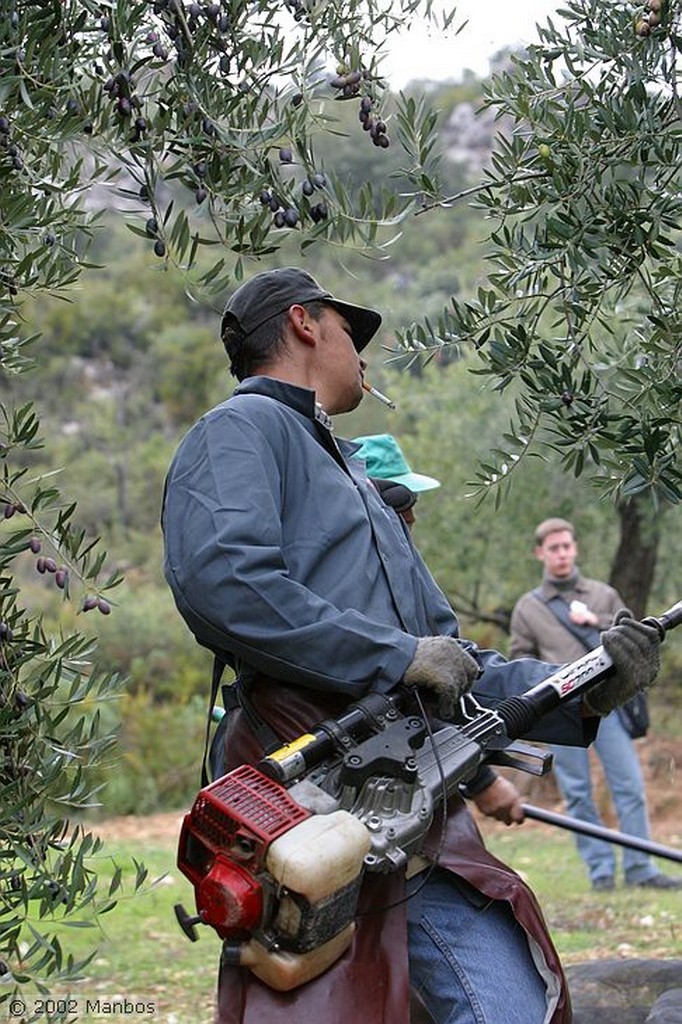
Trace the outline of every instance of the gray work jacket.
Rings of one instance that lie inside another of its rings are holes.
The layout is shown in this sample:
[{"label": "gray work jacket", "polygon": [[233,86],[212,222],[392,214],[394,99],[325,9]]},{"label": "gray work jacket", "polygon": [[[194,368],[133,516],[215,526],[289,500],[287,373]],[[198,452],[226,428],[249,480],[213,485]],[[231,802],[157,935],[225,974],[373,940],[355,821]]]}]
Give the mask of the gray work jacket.
[{"label": "gray work jacket", "polygon": [[[165,573],[179,610],[199,642],[222,654],[245,681],[257,673],[295,685],[356,698],[370,690],[387,692],[399,684],[414,655],[418,638],[429,635],[459,636],[457,618],[415,548],[400,517],[382,502],[351,442],[337,441],[316,417],[315,392],[264,376],[244,380],[229,399],[205,414],[182,439],[167,475],[162,516],[165,547]],[[475,693],[487,703],[520,692],[546,676],[556,667],[536,662],[508,662],[495,651],[480,651],[467,641],[461,641],[486,667]],[[578,745],[586,742],[581,721],[566,705],[553,719],[560,729],[543,729],[536,737]]]}]

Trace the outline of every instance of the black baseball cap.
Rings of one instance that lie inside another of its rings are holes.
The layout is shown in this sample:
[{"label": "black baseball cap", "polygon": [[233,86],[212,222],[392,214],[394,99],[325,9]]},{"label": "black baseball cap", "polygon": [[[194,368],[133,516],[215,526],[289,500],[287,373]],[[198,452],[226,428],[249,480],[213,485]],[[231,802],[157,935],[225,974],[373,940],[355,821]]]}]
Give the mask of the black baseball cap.
[{"label": "black baseball cap", "polygon": [[223,317],[221,334],[232,324],[237,326],[246,337],[269,320],[296,304],[303,304],[314,301],[321,301],[335,308],[348,322],[355,348],[359,352],[363,350],[377,331],[382,321],[381,315],[375,310],[347,303],[336,298],[326,290],[306,271],[293,267],[287,267],[260,272],[241,285],[228,300]]}]

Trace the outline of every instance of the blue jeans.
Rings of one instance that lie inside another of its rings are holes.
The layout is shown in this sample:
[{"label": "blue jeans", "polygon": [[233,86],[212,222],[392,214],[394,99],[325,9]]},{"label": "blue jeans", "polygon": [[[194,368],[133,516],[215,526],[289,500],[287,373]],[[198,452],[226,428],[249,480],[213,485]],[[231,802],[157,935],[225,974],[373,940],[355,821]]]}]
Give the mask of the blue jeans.
[{"label": "blue jeans", "polygon": [[[489,900],[446,871],[436,867],[425,884],[408,903],[408,936],[411,985],[418,993],[436,1024],[543,1024],[546,1018],[547,1003],[545,986],[533,962],[525,933],[515,920],[509,906],[503,901]],[[418,875],[408,883],[408,893],[414,892],[424,875]]]},{"label": "blue jeans", "polygon": [[[601,720],[593,747],[603,766],[621,831],[643,839],[650,838],[645,789],[639,760],[632,740],[622,725],[617,712],[613,712]],[[559,786],[566,803],[568,814],[588,822],[604,825],[593,799],[588,750],[581,748],[552,745],[553,765]],[[577,848],[588,869],[591,882],[614,877],[616,865],[614,846],[606,841],[576,833]],[[623,847],[623,869],[626,882],[637,883],[650,879],[658,872],[647,853]]]}]

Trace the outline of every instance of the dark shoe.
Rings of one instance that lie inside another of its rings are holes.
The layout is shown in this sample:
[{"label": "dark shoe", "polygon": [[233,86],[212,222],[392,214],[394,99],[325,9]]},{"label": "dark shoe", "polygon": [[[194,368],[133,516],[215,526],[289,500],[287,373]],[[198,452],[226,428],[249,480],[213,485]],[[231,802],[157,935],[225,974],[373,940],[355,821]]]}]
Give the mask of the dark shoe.
[{"label": "dark shoe", "polygon": [[626,882],[626,885],[633,887],[647,888],[665,890],[682,889],[682,877],[678,878],[674,878],[661,873],[645,880],[637,882]]},{"label": "dark shoe", "polygon": [[607,876],[601,878],[595,879],[592,883],[593,890],[598,891],[613,891],[615,888],[615,882],[613,877]]}]

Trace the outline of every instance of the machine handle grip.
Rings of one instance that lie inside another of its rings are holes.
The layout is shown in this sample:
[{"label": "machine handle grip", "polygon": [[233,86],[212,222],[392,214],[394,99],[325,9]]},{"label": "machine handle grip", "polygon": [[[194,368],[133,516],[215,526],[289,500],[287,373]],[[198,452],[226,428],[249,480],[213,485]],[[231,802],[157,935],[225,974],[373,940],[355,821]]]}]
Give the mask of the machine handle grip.
[{"label": "machine handle grip", "polygon": [[[506,699],[497,706],[496,711],[503,718],[509,738],[515,739],[526,734],[542,715],[565,701],[585,692],[602,679],[614,672],[613,662],[601,645],[576,661],[568,664],[554,674],[519,696]],[[641,620],[648,625],[656,626],[663,641],[667,631],[682,623],[682,600],[667,609],[659,618],[651,617]]]},{"label": "machine handle grip", "polygon": [[645,624],[654,626],[658,629],[662,640],[667,632],[676,627],[682,623],[682,599],[669,608],[659,617],[647,617],[642,620]]}]

